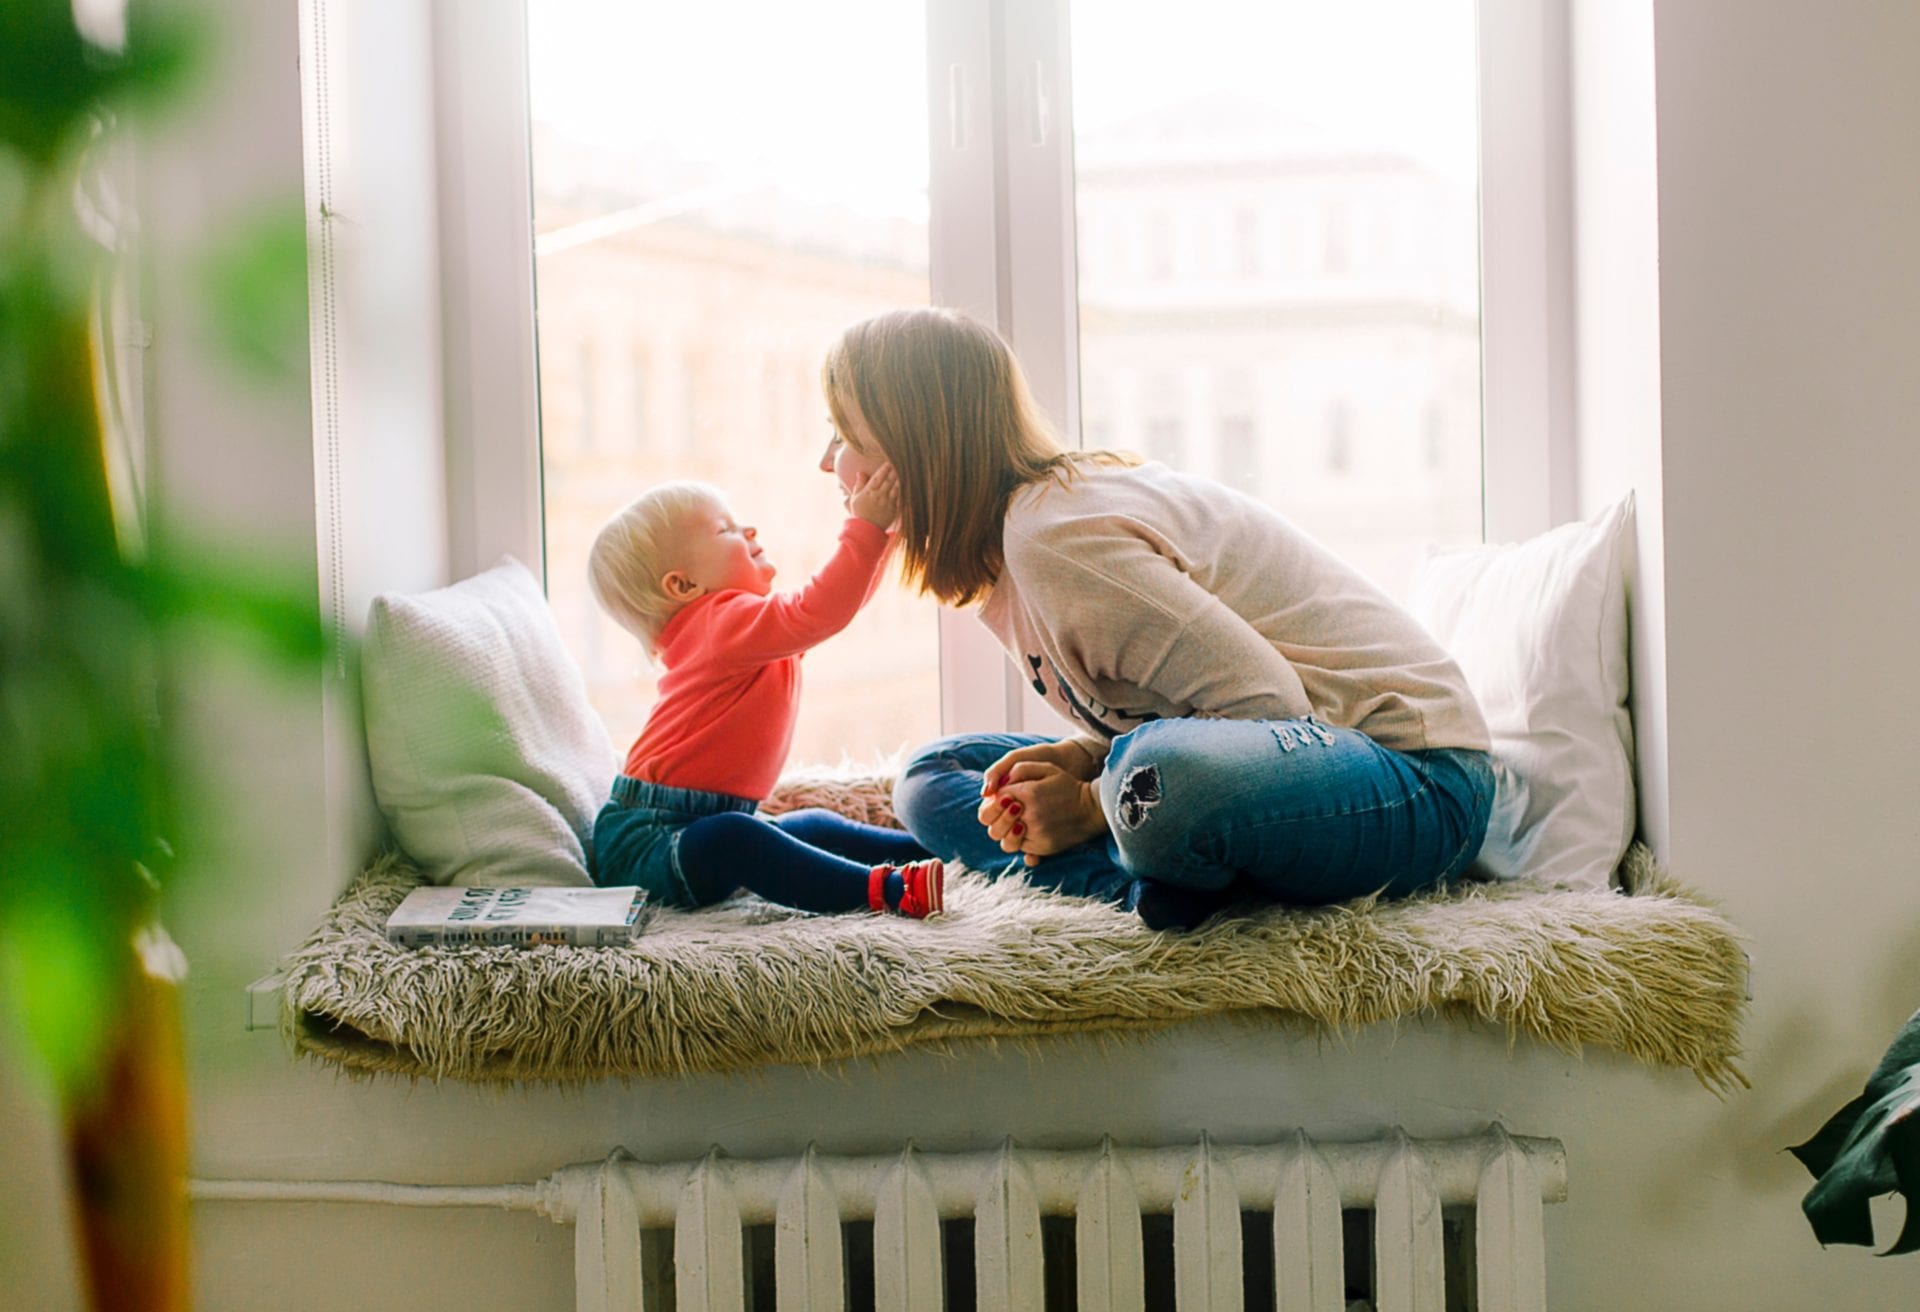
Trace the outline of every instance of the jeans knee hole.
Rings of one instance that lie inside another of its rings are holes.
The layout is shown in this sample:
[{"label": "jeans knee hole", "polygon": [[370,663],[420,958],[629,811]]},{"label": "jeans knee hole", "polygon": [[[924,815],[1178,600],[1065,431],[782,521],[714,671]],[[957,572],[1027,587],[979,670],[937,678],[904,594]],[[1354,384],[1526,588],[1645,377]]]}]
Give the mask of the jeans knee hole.
[{"label": "jeans knee hole", "polygon": [[1147,765],[1132,768],[1123,779],[1117,800],[1118,822],[1123,830],[1130,832],[1137,830],[1146,820],[1149,812],[1161,802],[1160,776],[1157,766]]}]

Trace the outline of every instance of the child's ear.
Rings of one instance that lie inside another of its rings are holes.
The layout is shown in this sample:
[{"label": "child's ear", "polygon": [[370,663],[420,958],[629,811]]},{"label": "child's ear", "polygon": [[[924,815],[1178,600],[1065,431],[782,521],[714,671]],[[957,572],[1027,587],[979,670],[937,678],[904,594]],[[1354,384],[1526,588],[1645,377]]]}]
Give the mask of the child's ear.
[{"label": "child's ear", "polygon": [[683,571],[676,570],[668,573],[662,578],[662,586],[665,593],[670,599],[679,602],[688,601],[701,594],[702,588]]}]

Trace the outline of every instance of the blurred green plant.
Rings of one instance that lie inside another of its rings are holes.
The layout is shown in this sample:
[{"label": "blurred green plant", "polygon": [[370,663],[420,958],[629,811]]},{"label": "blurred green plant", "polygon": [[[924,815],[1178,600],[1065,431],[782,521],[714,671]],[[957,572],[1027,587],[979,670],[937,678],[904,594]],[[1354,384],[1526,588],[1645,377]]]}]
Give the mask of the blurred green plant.
[{"label": "blurred green plant", "polygon": [[304,377],[309,364],[306,335],[308,303],[306,281],[307,236],[304,211],[296,204],[275,207],[234,222],[196,261],[211,328],[228,359],[266,383]]},{"label": "blurred green plant", "polygon": [[[156,21],[151,8],[62,0],[0,0],[0,1005],[14,1013],[0,1040],[23,1039],[69,1106],[101,1082],[103,1056],[124,1016],[136,932],[152,920],[159,883],[193,869],[195,799],[161,703],[161,665],[167,636],[184,624],[214,624],[310,669],[326,648],[312,586],[259,567],[240,568],[241,554],[142,529],[145,517],[111,467],[128,440],[105,432],[96,388],[104,357],[101,289],[116,275],[116,252],[77,202],[116,129],[181,96],[204,44],[190,26]],[[280,370],[301,348],[296,317],[289,351],[287,303],[304,304],[304,249],[281,224],[238,246],[240,260],[209,271],[216,322],[252,321],[252,331],[237,332],[260,369]]]},{"label": "blurred green plant", "polygon": [[1820,1243],[1874,1244],[1870,1199],[1898,1191],[1907,1201],[1907,1215],[1902,1231],[1884,1255],[1920,1252],[1920,1013],[1913,1015],[1901,1029],[1868,1080],[1863,1093],[1844,1106],[1807,1142],[1789,1149],[1817,1179],[1803,1201],[1803,1209]]}]

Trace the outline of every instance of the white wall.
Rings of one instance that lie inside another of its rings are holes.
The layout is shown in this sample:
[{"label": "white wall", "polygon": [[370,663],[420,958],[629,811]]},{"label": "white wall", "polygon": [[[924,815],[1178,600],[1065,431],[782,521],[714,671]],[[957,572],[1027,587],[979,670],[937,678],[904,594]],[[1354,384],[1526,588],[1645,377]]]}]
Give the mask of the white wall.
[{"label": "white wall", "polygon": [[[0,1136],[0,1282],[38,1312],[70,1312],[83,1306],[75,1238],[65,1205],[67,1163],[54,1094],[41,1072],[0,1063],[0,1124],[7,1128]],[[12,1033],[0,1036],[10,1052],[24,1049],[23,1037]]]},{"label": "white wall", "polygon": [[1920,732],[1912,659],[1920,646],[1920,526],[1912,496],[1920,480],[1920,240],[1920,78],[1920,6],[1864,0],[1656,0],[1661,381],[1672,861],[1751,934],[1756,968],[1750,1068],[1757,1087],[1708,1126],[1702,1169],[1726,1204],[1703,1245],[1734,1241],[1751,1306],[1912,1307],[1920,1267],[1815,1250],[1793,1206],[1807,1181],[1778,1147],[1801,1140],[1857,1087],[1894,1030],[1920,1003],[1920,880],[1915,879],[1914,743]]}]

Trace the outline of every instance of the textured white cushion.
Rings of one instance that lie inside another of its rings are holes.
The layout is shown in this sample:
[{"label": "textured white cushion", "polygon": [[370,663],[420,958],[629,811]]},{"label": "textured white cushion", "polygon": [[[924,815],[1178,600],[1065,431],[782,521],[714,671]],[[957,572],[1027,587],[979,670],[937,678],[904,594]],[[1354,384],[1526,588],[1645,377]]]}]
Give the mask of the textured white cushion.
[{"label": "textured white cushion", "polygon": [[399,844],[437,884],[589,884],[588,858],[592,819],[608,795],[617,764],[603,724],[589,703],[581,674],[562,642],[539,585],[526,567],[509,557],[477,577],[414,596],[383,594],[373,602],[363,653],[365,719],[375,794]]},{"label": "textured white cushion", "polygon": [[1625,583],[1633,520],[1631,495],[1588,521],[1568,524],[1523,543],[1430,551],[1413,584],[1411,609],[1460,665],[1485,714],[1492,736],[1499,785],[1480,869],[1498,878],[1528,878],[1566,888],[1605,889],[1626,852],[1635,828]]}]

